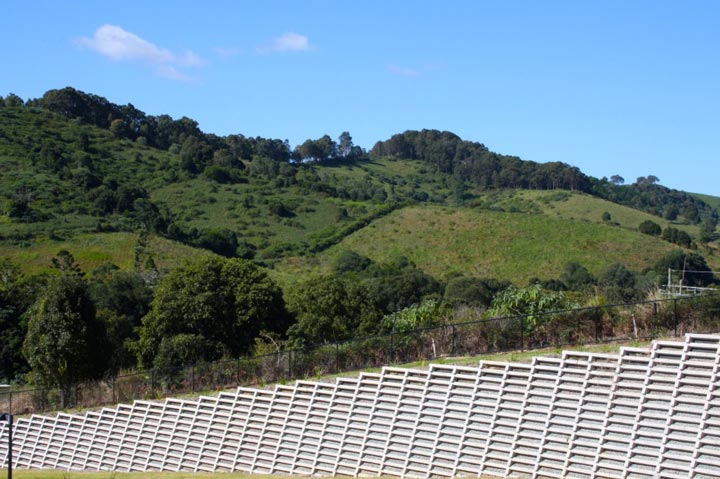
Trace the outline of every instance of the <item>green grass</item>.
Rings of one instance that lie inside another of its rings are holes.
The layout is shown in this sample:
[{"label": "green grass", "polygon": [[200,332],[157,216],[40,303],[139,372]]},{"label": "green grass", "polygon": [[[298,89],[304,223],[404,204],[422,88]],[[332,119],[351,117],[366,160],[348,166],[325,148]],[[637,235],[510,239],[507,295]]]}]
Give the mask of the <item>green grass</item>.
[{"label": "green grass", "polygon": [[[25,244],[20,249],[15,245],[0,244],[0,255],[9,259],[22,267],[23,272],[28,275],[46,272],[51,269],[51,260],[61,250],[67,250],[72,254],[84,272],[90,272],[104,263],[112,263],[125,270],[133,269],[138,235],[133,233],[99,233],[97,234],[82,234],[61,240],[53,240],[45,238],[38,238]],[[185,258],[201,255],[208,255],[213,253],[191,247],[156,236],[150,236],[145,253],[150,254],[160,270],[172,268]]]},{"label": "green grass", "polygon": [[353,250],[378,262],[387,262],[399,256],[406,256],[429,274],[441,278],[457,273],[479,277],[491,277],[522,282],[534,277],[545,279],[559,277],[565,264],[573,261],[583,264],[594,274],[599,274],[609,263],[621,263],[633,270],[639,271],[651,265],[675,246],[656,238],[649,237],[638,232],[608,225],[535,215],[431,206],[425,207],[415,206],[396,211],[348,237],[327,253],[325,265],[342,249]]}]

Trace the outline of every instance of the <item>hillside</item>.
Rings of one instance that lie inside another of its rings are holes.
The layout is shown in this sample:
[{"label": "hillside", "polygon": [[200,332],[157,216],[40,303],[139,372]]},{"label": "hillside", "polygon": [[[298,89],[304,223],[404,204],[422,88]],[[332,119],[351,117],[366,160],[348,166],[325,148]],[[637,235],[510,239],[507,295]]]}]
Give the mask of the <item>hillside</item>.
[{"label": "hillside", "polygon": [[[718,214],[714,199],[665,188],[652,175],[625,186],[619,177],[595,179],[564,163],[539,164],[488,150],[485,146],[436,130],[408,131],[379,142],[368,152],[354,145],[348,131],[335,140],[326,135],[292,147],[285,141],[237,134],[221,137],[201,131],[192,119],[147,115],[131,105],[118,105],[67,87],[21,105],[0,103],[0,365],[0,380],[23,382],[48,355],[31,353],[28,344],[54,346],[40,321],[77,320],[77,307],[95,335],[84,344],[104,344],[105,357],[86,356],[75,363],[87,378],[128,368],[169,367],[351,338],[507,312],[508,295],[541,295],[546,308],[643,299],[661,283],[657,271],[691,267],[684,284],[705,286],[715,283],[709,268],[720,269],[717,226]],[[63,365],[82,349],[72,346],[52,356],[62,373],[71,371]],[[55,333],[64,333],[67,325],[56,325]]]},{"label": "hillside", "polygon": [[293,260],[275,268],[287,276],[297,275],[304,270],[326,271],[342,250],[352,250],[380,263],[390,262],[393,258],[405,256],[435,278],[447,278],[458,274],[484,278],[497,278],[524,284],[531,278],[545,280],[559,277],[566,263],[576,262],[585,266],[595,275],[599,275],[608,264],[619,263],[633,270],[640,271],[654,264],[661,256],[674,249],[673,245],[656,238],[648,238],[633,230],[589,222],[518,213],[509,213],[463,208],[429,207],[408,207],[379,220],[362,230],[352,234],[320,257],[320,261]]},{"label": "hillside", "polygon": [[[557,271],[563,261],[580,260],[595,272],[609,262],[619,262],[635,269],[646,267],[671,247],[669,243],[637,233],[638,224],[646,220],[683,231],[714,264],[717,214],[716,198],[671,190],[656,184],[652,176],[632,185],[586,176],[576,168],[560,163],[539,164],[489,151],[483,144],[464,141],[452,133],[431,130],[409,131],[378,142],[368,154],[354,144],[346,131],[336,143],[326,135],[293,148],[281,140],[230,135],[224,138],[201,132],[193,120],[147,115],[131,105],[115,105],[102,98],[68,88],[51,91],[22,107],[0,107],[0,190],[4,199],[0,221],[0,250],[4,256],[20,262],[27,273],[41,272],[58,249],[70,250],[83,268],[91,269],[108,260],[127,270],[137,265],[134,243],[140,232],[149,233],[158,248],[146,248],[144,254],[162,268],[173,266],[179,258],[196,255],[197,247],[223,255],[250,258],[269,267],[277,266],[279,278],[292,271],[291,264],[326,264],[340,249],[353,249],[383,261],[402,254],[440,278],[453,273],[494,275],[517,281]],[[404,238],[427,228],[427,238]]]}]

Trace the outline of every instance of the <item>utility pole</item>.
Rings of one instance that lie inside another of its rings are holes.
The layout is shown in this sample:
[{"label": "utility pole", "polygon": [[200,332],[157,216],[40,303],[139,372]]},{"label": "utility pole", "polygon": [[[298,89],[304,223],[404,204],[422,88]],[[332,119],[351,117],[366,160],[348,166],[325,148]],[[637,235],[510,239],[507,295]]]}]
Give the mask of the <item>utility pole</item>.
[{"label": "utility pole", "polygon": [[13,419],[13,415],[9,413],[4,413],[0,415],[0,421],[7,421],[8,431],[7,460],[8,466],[7,479],[12,479],[12,460],[13,462],[12,453],[12,445]]}]

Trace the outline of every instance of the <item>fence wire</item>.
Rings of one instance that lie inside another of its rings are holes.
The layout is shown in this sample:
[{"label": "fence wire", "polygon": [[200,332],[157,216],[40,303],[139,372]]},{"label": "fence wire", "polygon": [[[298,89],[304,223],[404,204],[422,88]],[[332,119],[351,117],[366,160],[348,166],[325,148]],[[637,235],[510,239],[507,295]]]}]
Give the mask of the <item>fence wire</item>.
[{"label": "fence wire", "polygon": [[532,318],[522,315],[484,319],[318,345],[253,357],[244,357],[197,364],[186,367],[155,369],[75,384],[66,389],[17,387],[0,391],[0,410],[19,415],[71,408],[90,408],[142,399],[149,400],[188,393],[218,391],[243,386],[261,387],[269,384],[392,365],[450,357],[608,342],[632,339],[649,339],[666,336],[680,336],[690,332],[698,333],[717,332],[720,328],[720,295],[710,295],[591,307],[537,314]]}]

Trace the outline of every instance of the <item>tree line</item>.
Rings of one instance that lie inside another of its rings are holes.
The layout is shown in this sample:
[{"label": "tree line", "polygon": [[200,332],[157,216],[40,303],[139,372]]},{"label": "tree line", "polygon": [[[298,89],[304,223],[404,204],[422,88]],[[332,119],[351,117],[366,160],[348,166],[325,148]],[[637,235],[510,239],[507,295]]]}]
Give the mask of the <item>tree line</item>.
[{"label": "tree line", "polygon": [[6,381],[56,387],[65,392],[75,382],[137,368],[170,368],[206,361],[326,344],[353,338],[407,331],[485,317],[526,314],[531,318],[524,325],[528,335],[541,326],[543,311],[618,303],[645,298],[664,278],[668,268],[688,271],[683,280],[686,286],[709,286],[715,283],[709,268],[700,254],[674,250],[646,272],[634,272],[619,264],[610,265],[597,277],[579,263],[568,263],[559,278],[532,279],[525,285],[516,285],[504,280],[457,275],[441,280],[431,277],[403,256],[385,265],[348,249],[335,258],[331,273],[310,277],[283,290],[259,266],[247,260],[209,255],[191,260],[162,276],[138,269],[126,272],[109,263],[87,274],[80,269],[69,251],[60,251],[52,262],[52,272],[28,277],[7,259],[0,260],[0,378]]}]

